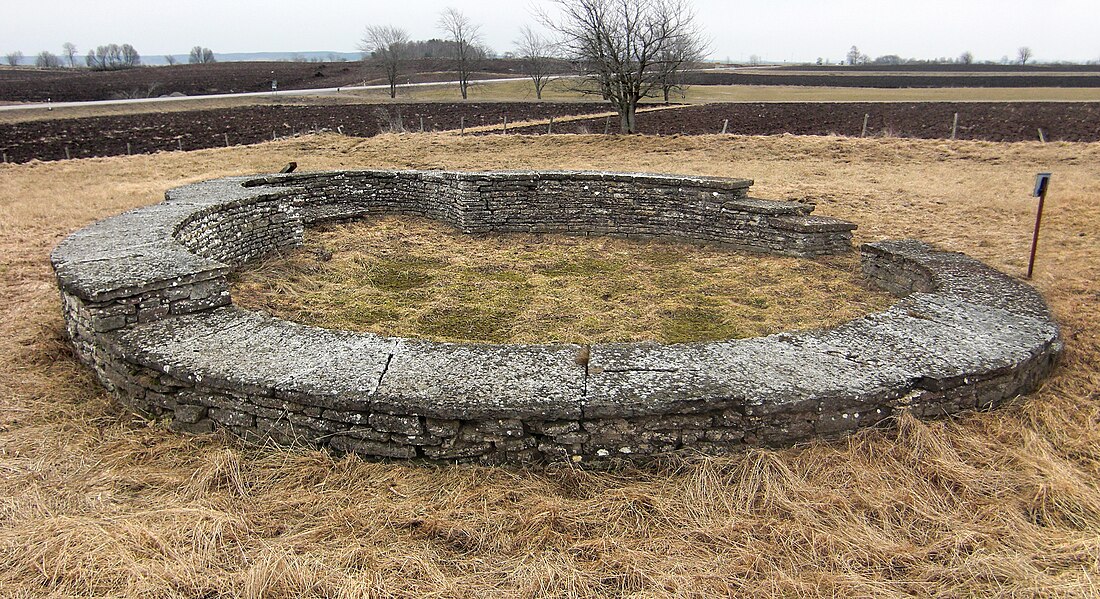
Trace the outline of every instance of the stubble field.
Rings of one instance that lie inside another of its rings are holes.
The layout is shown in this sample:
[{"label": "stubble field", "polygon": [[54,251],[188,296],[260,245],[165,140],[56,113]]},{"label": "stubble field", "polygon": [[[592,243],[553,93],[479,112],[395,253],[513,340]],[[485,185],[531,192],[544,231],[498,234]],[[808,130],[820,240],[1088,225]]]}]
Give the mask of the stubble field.
[{"label": "stubble field", "polygon": [[[1100,144],[959,142],[821,137],[456,137],[448,135],[384,135],[365,140],[325,135],[245,147],[127,157],[0,166],[0,558],[0,590],[11,596],[121,596],[125,597],[594,596],[1093,596],[1100,592],[1100,333]],[[292,159],[304,170],[365,167],[482,169],[579,168],[687,173],[756,178],[759,197],[815,200],[820,213],[857,221],[857,241],[912,236],[973,255],[1016,276],[1024,270],[1035,203],[1027,197],[1034,171],[1055,171],[1034,283],[1051,302],[1068,344],[1063,364],[1038,392],[995,411],[922,424],[903,415],[889,426],[834,443],[716,458],[699,457],[610,471],[586,471],[563,465],[523,470],[374,463],[299,449],[244,446],[223,436],[187,437],[119,410],[67,350],[47,254],[66,234],[96,219],[159,200],[168,187],[224,175],[273,171]]]}]

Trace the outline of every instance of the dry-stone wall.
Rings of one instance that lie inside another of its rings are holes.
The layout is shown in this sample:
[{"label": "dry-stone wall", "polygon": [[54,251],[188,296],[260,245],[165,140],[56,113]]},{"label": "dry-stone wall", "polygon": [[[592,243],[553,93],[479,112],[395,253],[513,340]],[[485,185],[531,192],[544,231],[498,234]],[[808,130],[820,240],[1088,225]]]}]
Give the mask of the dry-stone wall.
[{"label": "dry-stone wall", "polygon": [[748,180],[575,172],[456,173],[405,171],[358,171],[214,180],[168,191],[166,202],[98,222],[68,237],[52,254],[68,331],[77,354],[122,402],[145,413],[170,417],[173,428],[197,433],[223,428],[250,439],[309,444],[369,456],[510,463],[555,459],[587,461],[688,450],[726,452],[747,445],[784,445],[876,424],[902,408],[926,417],[985,407],[1031,390],[1053,367],[1062,347],[1058,329],[1041,297],[1032,288],[963,255],[936,251],[917,241],[886,241],[862,247],[863,269],[870,280],[904,298],[889,309],[830,329],[742,340],[687,344],[505,345],[440,343],[315,328],[232,307],[226,279],[230,269],[260,255],[301,244],[303,228],[320,221],[353,219],[375,214],[410,214],[438,219],[470,233],[513,231],[678,238],[771,253],[812,256],[850,250],[852,223],[810,215],[813,206],[747,198]]}]

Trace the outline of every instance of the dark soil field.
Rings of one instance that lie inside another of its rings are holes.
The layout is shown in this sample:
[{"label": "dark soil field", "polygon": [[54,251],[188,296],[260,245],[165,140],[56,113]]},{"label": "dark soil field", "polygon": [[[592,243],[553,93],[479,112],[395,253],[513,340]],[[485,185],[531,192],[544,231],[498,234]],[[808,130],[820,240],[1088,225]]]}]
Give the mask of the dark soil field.
[{"label": "dark soil field", "polygon": [[917,63],[896,65],[878,64],[850,65],[787,65],[767,68],[771,70],[829,72],[890,72],[945,73],[995,73],[1018,74],[1047,73],[1100,73],[1100,64],[1030,64],[1026,65],[1010,64],[958,64]]},{"label": "dark soil field", "polygon": [[737,72],[717,72],[695,71],[684,74],[685,83],[693,85],[768,85],[832,87],[887,88],[977,88],[1016,88],[1053,87],[1060,88],[1087,88],[1100,87],[1100,76],[1085,74],[1019,74],[1007,75],[999,74],[985,75],[963,74],[934,75],[930,74],[863,74],[844,72],[813,74],[761,74]]},{"label": "dark soil field", "polygon": [[0,125],[0,148],[9,162],[21,163],[35,159],[44,161],[86,157],[149,153],[182,149],[189,150],[247,144],[318,130],[336,131],[353,136],[369,137],[382,132],[420,131],[422,118],[424,131],[458,129],[463,122],[469,127],[503,124],[504,117],[513,122],[607,111],[607,105],[598,103],[444,103],[313,106],[260,106],[183,112],[155,113],[38,121]]},{"label": "dark soil field", "polygon": [[[54,101],[83,101],[138,97],[154,97],[175,93],[191,96],[224,93],[270,91],[272,78],[277,79],[279,89],[305,89],[385,83],[384,72],[377,64],[358,62],[308,63],[304,62],[227,62],[198,65],[184,65],[149,67],[103,72],[95,72],[84,69],[0,69],[0,101],[44,102],[48,98]],[[412,62],[400,82],[448,81],[456,77],[448,71],[451,62],[443,59],[423,59]],[[519,65],[517,61],[487,60],[472,78],[477,79],[517,76]]]},{"label": "dark soil field", "polygon": [[[636,116],[640,132],[647,134],[716,134],[722,131],[724,120],[729,119],[727,133],[747,135],[773,135],[777,134],[861,136],[865,114],[869,115],[867,135],[932,139],[950,138],[954,113],[959,115],[957,139],[997,141],[1021,141],[1038,140],[1038,129],[1042,128],[1047,141],[1100,141],[1100,103],[958,103],[930,102],[926,103],[734,103],[712,104],[641,113]],[[607,119],[599,118],[564,123],[554,129],[556,133],[603,132]],[[544,125],[515,130],[520,133],[533,134],[547,133]],[[617,131],[617,121],[611,118],[611,131]]]}]

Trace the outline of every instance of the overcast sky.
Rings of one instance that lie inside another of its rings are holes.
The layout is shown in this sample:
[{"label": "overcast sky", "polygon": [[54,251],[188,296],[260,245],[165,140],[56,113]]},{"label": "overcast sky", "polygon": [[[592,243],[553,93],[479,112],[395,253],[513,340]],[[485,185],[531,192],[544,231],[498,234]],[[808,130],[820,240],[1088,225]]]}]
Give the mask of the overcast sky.
[{"label": "overcast sky", "polygon": [[[406,28],[415,40],[441,36],[436,21],[442,8],[453,5],[481,25],[485,41],[498,52],[510,50],[522,24],[533,22],[534,7],[552,4],[545,0],[304,0],[112,0],[104,2],[89,0],[0,0],[0,54],[19,50],[29,57],[44,49],[59,53],[63,42],[75,42],[83,55],[89,47],[109,43],[131,43],[142,55],[180,54],[199,44],[219,52],[304,51],[354,52],[365,24],[390,24]],[[713,58],[743,60],[754,54],[771,61],[812,61],[819,57],[839,61],[853,44],[872,57],[888,54],[919,58],[954,57],[969,49],[978,60],[998,60],[1003,56],[1014,56],[1020,45],[1032,47],[1036,60],[1100,61],[1100,0],[1048,0],[1041,2],[1014,0],[916,0],[904,2],[889,0],[695,0],[696,12],[710,40]]]}]

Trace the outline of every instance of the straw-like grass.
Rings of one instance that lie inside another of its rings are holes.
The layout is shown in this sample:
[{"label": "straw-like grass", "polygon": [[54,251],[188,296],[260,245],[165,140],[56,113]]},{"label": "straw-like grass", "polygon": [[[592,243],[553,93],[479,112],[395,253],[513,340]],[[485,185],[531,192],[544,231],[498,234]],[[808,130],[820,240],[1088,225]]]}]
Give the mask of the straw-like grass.
[{"label": "straw-like grass", "polygon": [[[325,136],[244,148],[0,167],[0,593],[10,596],[219,597],[485,596],[490,597],[670,596],[1082,597],[1100,594],[1100,239],[1100,144],[1003,144],[886,139],[794,138],[675,138],[386,136],[364,141]],[[1054,170],[1035,280],[1063,324],[1068,347],[1061,367],[1039,392],[996,410],[927,424],[902,415],[892,426],[839,441],[780,451],[757,450],[726,458],[699,458],[609,472],[591,472],[564,466],[526,470],[371,463],[299,449],[245,447],[221,436],[182,436],[118,410],[66,347],[47,253],[64,235],[87,222],[161,198],[164,188],[222,175],[274,170],[292,158],[307,170],[349,167],[460,168],[603,168],[753,177],[760,197],[817,199],[820,213],[857,220],[861,240],[912,235],[975,256],[1018,276],[1025,266],[1035,203],[1026,196],[1035,170]]]},{"label": "straw-like grass", "polygon": [[450,341],[529,343],[548,342],[588,343],[634,341],[683,342],[761,336],[785,330],[831,326],[893,303],[890,294],[869,291],[861,282],[856,254],[813,260],[754,255],[690,244],[525,234],[466,236],[440,223],[422,219],[389,217],[308,232],[305,245],[284,258],[276,256],[240,271],[232,294],[239,305],[317,326]]}]

